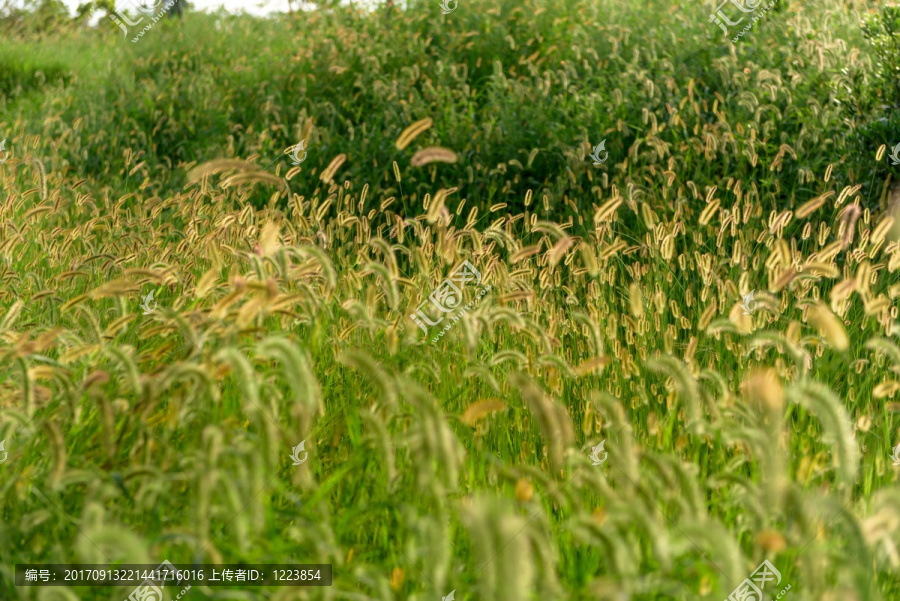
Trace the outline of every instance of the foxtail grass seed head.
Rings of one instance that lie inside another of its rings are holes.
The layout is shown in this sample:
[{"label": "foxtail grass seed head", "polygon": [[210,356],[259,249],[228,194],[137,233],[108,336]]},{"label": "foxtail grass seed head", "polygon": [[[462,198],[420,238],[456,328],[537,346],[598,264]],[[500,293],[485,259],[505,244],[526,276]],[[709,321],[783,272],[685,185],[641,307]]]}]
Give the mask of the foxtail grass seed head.
[{"label": "foxtail grass seed head", "polygon": [[460,417],[460,421],[471,427],[475,427],[479,421],[495,413],[502,411],[506,409],[506,404],[498,399],[484,399],[471,404]]},{"label": "foxtail grass seed head", "polygon": [[784,392],[776,371],[770,368],[756,369],[749,373],[742,383],[741,387],[747,400],[760,406],[772,413],[780,414],[784,405]]},{"label": "foxtail grass seed head", "polygon": [[397,150],[403,150],[418,136],[427,130],[433,124],[433,120],[430,118],[425,118],[412,124],[405,129],[395,143]]},{"label": "foxtail grass seed head", "polygon": [[391,589],[395,591],[399,591],[402,587],[405,580],[405,573],[402,568],[396,567],[391,571],[390,585]]},{"label": "foxtail grass seed head", "polygon": [[801,219],[805,218],[821,207],[834,192],[833,191],[827,194],[824,194],[805,203],[798,208],[796,212],[797,219]]},{"label": "foxtail grass seed head", "polygon": [[322,173],[320,176],[321,181],[327,183],[332,181],[337,171],[345,161],[347,156],[344,152],[335,157]]},{"label": "foxtail grass seed head", "polygon": [[[153,31],[144,52],[114,54],[145,99],[121,98],[118,81],[83,77],[73,59],[85,36],[62,19],[51,29],[59,61],[42,50],[41,13],[25,9],[0,62],[5,95],[26,95],[32,118],[23,119],[18,102],[0,102],[0,496],[5,540],[55,541],[60,563],[104,560],[85,535],[125,563],[179,547],[166,533],[186,533],[211,564],[239,554],[290,564],[297,545],[310,563],[345,559],[336,597],[456,600],[501,601],[650,598],[680,582],[681,598],[745,599],[753,584],[770,601],[899,599],[900,375],[900,140],[831,135],[831,123],[850,122],[877,133],[879,114],[849,115],[844,89],[830,86],[848,61],[859,67],[862,103],[879,108],[900,59],[864,49],[853,3],[773,0],[717,0],[695,28],[696,11],[659,11],[656,3],[631,1],[611,16],[588,0],[484,7],[462,0],[425,0],[424,7],[362,14],[346,1],[303,11],[304,39],[287,28],[263,32],[242,16],[187,15],[189,30],[220,27],[228,38]],[[892,8],[872,3],[870,31],[889,43]],[[104,24],[136,36],[150,15],[128,12]],[[33,547],[0,543],[9,563],[37,562]],[[670,77],[650,64],[690,64],[694,77]],[[195,68],[202,54],[216,55],[221,73]],[[769,13],[778,4],[788,10],[789,36]],[[234,93],[223,82],[231,73],[254,95]],[[573,22],[591,35],[559,36]],[[826,119],[797,119],[797,106]],[[577,560],[586,548],[604,563]],[[65,516],[82,516],[80,533]]]},{"label": "foxtail grass seed head", "polygon": [[644,311],[643,298],[640,287],[635,281],[629,287],[630,310],[633,316],[639,319],[644,316]]},{"label": "foxtail grass seed head", "polygon": [[787,548],[787,543],[783,535],[777,531],[773,530],[763,530],[758,533],[756,537],[756,541],[766,554],[779,554]]},{"label": "foxtail grass seed head", "polygon": [[844,249],[853,241],[857,221],[862,213],[859,207],[852,203],[845,208],[841,215],[839,226],[839,230],[841,233],[841,244]]},{"label": "foxtail grass seed head", "polygon": [[522,478],[517,481],[515,489],[516,498],[526,503],[532,499],[534,492],[534,486],[526,479]]},{"label": "foxtail grass seed head", "polygon": [[842,323],[826,305],[819,303],[809,309],[809,319],[822,337],[834,348],[839,351],[843,352],[849,349],[849,339]]},{"label": "foxtail grass seed head", "polygon": [[456,153],[448,149],[440,147],[429,147],[415,153],[411,161],[411,165],[415,167],[420,167],[433,162],[456,163],[457,159]]},{"label": "foxtail grass seed head", "polygon": [[729,314],[728,318],[735,326],[739,333],[746,335],[752,333],[753,329],[753,323],[752,318],[740,303],[736,303],[732,308]]}]

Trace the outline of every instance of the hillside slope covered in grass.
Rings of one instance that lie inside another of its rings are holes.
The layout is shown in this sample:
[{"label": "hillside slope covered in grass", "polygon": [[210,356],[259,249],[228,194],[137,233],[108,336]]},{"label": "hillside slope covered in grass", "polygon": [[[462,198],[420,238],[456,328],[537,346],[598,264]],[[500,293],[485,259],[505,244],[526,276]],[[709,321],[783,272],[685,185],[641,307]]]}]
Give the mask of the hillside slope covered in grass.
[{"label": "hillside slope covered in grass", "polygon": [[[197,14],[158,22],[134,45],[109,21],[95,31],[72,25],[15,37],[0,50],[0,136],[9,154],[0,169],[0,434],[7,457],[0,465],[0,599],[112,600],[129,596],[129,588],[13,586],[13,565],[25,563],[332,563],[335,584],[321,588],[230,588],[243,599],[439,599],[454,590],[456,599],[686,600],[727,598],[765,559],[781,573],[765,594],[800,600],[891,600],[900,597],[900,485],[890,449],[898,445],[900,247],[892,197],[897,170],[888,158],[892,120],[879,121],[882,100],[846,105],[877,83],[878,66],[859,26],[867,5],[779,5],[733,45],[701,6],[578,1],[462,2],[447,16],[432,2],[365,13],[341,6],[275,21]],[[184,598],[226,598],[225,589],[195,585]],[[308,156],[295,166],[286,152],[302,139]],[[589,154],[604,139],[608,159],[595,166]]]}]

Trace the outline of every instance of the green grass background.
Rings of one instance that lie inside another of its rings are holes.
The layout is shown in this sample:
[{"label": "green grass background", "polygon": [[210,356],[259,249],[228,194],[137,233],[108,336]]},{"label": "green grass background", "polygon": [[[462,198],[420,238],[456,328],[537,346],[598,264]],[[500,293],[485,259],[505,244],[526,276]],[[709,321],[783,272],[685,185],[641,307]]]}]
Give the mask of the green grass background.
[{"label": "green grass background", "polygon": [[[900,441],[891,386],[898,373],[896,244],[870,242],[888,212],[896,172],[878,146],[892,145],[890,120],[875,136],[848,118],[841,102],[876,70],[858,24],[875,3],[780,4],[735,45],[725,38],[702,3],[464,0],[447,16],[434,1],[368,13],[341,6],[272,21],[190,13],[181,21],[162,19],[135,45],[108,21],[95,30],[62,24],[10,37],[0,52],[0,136],[11,154],[0,170],[0,428],[9,456],[0,467],[0,598],[119,600],[131,589],[13,587],[12,567],[23,562],[333,563],[333,588],[241,590],[193,587],[188,598],[295,599],[436,599],[455,589],[457,599],[723,599],[765,558],[778,567],[792,599],[897,599],[900,490],[888,452]],[[471,259],[494,290],[435,345],[407,317],[462,259]],[[809,262],[841,238],[844,205],[861,207],[853,241],[826,261],[833,269],[777,286],[788,257]],[[218,158],[242,159],[282,180],[225,186],[220,176],[192,182],[190,168]],[[854,278],[860,292],[830,304],[851,340],[845,353],[807,318],[812,303]],[[785,403],[769,413],[740,384],[760,366],[777,372]],[[286,149],[300,140],[305,120],[313,119],[307,159],[289,179]],[[458,162],[411,166],[413,152],[433,145],[453,149]],[[823,207],[778,229],[773,219],[833,190]],[[470,425],[460,419],[468,406],[495,398],[507,407]],[[402,152],[393,144],[405,127],[427,117],[435,123]],[[747,332],[735,305],[753,288],[761,302]],[[311,458],[301,467],[291,466],[290,449],[304,439]],[[587,152],[603,138],[611,159],[595,168]],[[593,467],[587,453],[604,439],[609,461]],[[160,310],[146,317],[138,306],[151,288]],[[320,174],[342,152],[347,158],[329,183]],[[439,190],[451,189],[444,214],[431,208]],[[615,198],[622,203],[609,220],[596,217]],[[709,221],[700,217],[713,197],[722,203]],[[814,355],[809,369],[787,338]],[[877,297],[890,301],[882,311],[866,310]]]}]

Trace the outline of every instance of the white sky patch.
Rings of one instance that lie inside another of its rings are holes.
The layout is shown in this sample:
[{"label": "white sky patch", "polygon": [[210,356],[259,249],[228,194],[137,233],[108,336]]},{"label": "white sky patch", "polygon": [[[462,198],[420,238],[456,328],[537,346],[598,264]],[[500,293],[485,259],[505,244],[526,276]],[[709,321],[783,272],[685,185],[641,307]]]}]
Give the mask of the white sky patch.
[{"label": "white sky patch", "polygon": [[[227,11],[235,13],[244,12],[250,14],[263,16],[272,13],[288,13],[288,0],[188,0],[192,10],[198,10],[208,12],[213,12],[222,7]],[[62,0],[69,9],[71,14],[74,15],[78,6],[86,0]],[[130,6],[133,0],[117,0],[115,4],[117,8]],[[301,3],[299,0],[294,0],[293,5],[295,12]],[[140,0],[134,0],[135,4],[140,4]],[[152,5],[156,1],[150,1],[147,5]]]}]

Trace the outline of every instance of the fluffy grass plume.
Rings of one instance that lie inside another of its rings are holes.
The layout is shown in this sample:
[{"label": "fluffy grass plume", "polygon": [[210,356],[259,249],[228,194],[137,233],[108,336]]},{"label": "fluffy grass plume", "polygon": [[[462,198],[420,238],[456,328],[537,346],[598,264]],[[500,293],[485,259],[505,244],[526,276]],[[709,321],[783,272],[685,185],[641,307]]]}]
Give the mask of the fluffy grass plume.
[{"label": "fluffy grass plume", "polygon": [[[0,600],[127,598],[131,588],[13,586],[12,565],[28,563],[332,563],[332,587],[194,587],[185,597],[333,600],[460,599],[652,601],[726,599],[764,558],[779,569],[788,599],[900,599],[898,477],[890,452],[900,443],[900,300],[896,170],[888,158],[899,139],[889,36],[869,46],[859,23],[869,16],[867,3],[776,3],[736,44],[724,37],[703,3],[536,1],[490,3],[472,0],[446,16],[434,2],[366,10],[347,3],[266,20],[188,12],[183,19],[162,19],[134,45],[107,18],[96,27],[47,12],[0,20],[6,42],[0,56],[0,180],[0,461]],[[283,151],[303,140],[309,153],[299,167]],[[465,260],[481,274],[480,283],[452,276]],[[604,139],[608,160],[595,166],[588,152]]]}]

